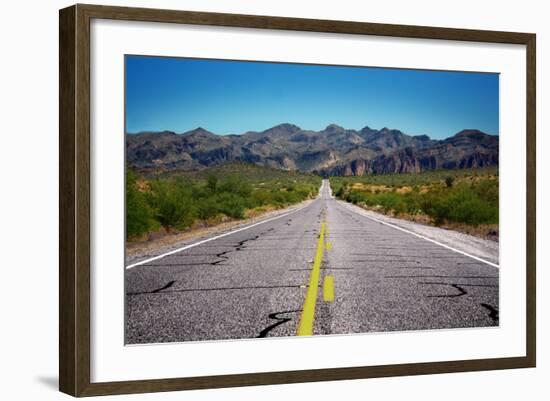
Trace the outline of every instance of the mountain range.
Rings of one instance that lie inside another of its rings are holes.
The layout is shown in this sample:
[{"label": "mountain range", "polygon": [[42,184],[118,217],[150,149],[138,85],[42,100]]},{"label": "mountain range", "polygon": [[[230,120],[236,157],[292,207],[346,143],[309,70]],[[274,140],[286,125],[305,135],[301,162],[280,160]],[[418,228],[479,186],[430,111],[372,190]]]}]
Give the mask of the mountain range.
[{"label": "mountain range", "polygon": [[200,127],[181,134],[169,131],[155,132],[143,132],[126,135],[126,160],[129,166],[140,171],[160,171],[197,170],[230,162],[245,162],[274,168],[316,173],[324,176],[339,175],[357,175],[389,173],[407,173],[438,169],[472,168],[499,165],[499,137],[474,129],[466,129],[444,140],[435,140],[425,135],[409,135],[395,129],[383,128],[379,130],[365,127],[360,130],[348,129],[332,124],[320,131],[305,130],[295,125],[284,123],[260,132],[251,131],[240,135],[217,135]]}]

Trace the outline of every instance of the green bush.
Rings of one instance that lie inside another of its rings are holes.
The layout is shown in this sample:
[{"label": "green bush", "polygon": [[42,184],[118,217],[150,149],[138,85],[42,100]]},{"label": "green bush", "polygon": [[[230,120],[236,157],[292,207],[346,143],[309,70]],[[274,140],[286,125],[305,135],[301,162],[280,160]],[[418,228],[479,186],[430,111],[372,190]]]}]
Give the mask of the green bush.
[{"label": "green bush", "polygon": [[228,216],[235,218],[243,218],[245,209],[246,209],[245,200],[241,197],[233,193],[225,192],[217,195],[215,200],[217,205],[218,210]]},{"label": "green bush", "polygon": [[173,181],[167,180],[156,180],[151,182],[151,191],[148,197],[149,204],[155,211],[155,218],[168,232],[172,228],[183,229],[188,227],[193,223],[196,210],[194,199],[192,195],[192,188],[181,181],[177,180]]},{"label": "green bush", "polygon": [[321,178],[315,175],[284,171],[243,164],[235,164],[209,169],[205,171],[180,173],[176,176],[160,176],[147,180],[146,192],[140,192],[137,187],[138,176],[128,169],[126,193],[127,203],[127,237],[134,237],[162,226],[167,230],[189,228],[197,219],[208,220],[221,214],[238,219],[243,218],[247,209],[270,205],[282,207],[305,200],[316,195],[321,183]]},{"label": "green bush", "polygon": [[268,204],[271,202],[272,196],[270,191],[265,189],[260,189],[255,191],[252,195],[252,198],[254,202],[257,206],[263,206]]},{"label": "green bush", "polygon": [[210,197],[206,197],[201,199],[197,204],[197,217],[202,220],[207,220],[216,217],[220,213],[220,209],[217,202],[215,198]]},{"label": "green bush", "polygon": [[417,189],[403,195],[403,200],[405,204],[406,212],[411,215],[415,215],[422,214],[422,196],[419,192],[417,187]]},{"label": "green bush", "polygon": [[402,196],[396,193],[392,192],[386,192],[375,195],[376,199],[375,201],[382,207],[385,213],[394,212],[398,214],[406,212],[406,207]]},{"label": "green bush", "polygon": [[216,192],[218,180],[218,177],[214,175],[210,175],[207,177],[207,181],[206,188],[212,193]]},{"label": "green bush", "polygon": [[[428,172],[419,174],[413,179],[411,174],[396,175],[356,177],[343,179],[339,177],[331,177],[331,185],[339,190],[335,191],[335,196],[355,204],[363,204],[367,206],[377,208],[386,213],[417,215],[424,214],[432,218],[436,225],[440,225],[447,221],[473,225],[486,224],[498,224],[499,211],[499,192],[498,179],[494,179],[494,170],[490,169],[487,174],[475,182],[467,181],[462,181],[455,185],[456,177],[464,177],[468,174],[462,171],[453,171],[452,175],[447,172]],[[393,185],[394,190],[385,192],[353,189],[349,183],[350,179],[356,182],[374,185]],[[406,183],[411,184],[412,190],[403,194],[395,192],[395,188],[402,187]],[[419,182],[429,186],[429,191],[421,194],[421,187]],[[471,175],[475,176],[480,171],[472,170]]]},{"label": "green bush", "polygon": [[217,192],[221,192],[232,193],[244,198],[250,196],[252,192],[252,186],[246,181],[242,180],[235,176],[230,176],[222,182],[217,184]]},{"label": "green bush", "polygon": [[444,223],[445,219],[447,219],[450,214],[450,204],[447,199],[443,197],[441,193],[426,193],[422,198],[421,203],[421,207],[424,212],[429,216],[433,218],[436,225],[440,225]]},{"label": "green bush", "polygon": [[154,226],[153,215],[153,211],[148,204],[144,194],[137,189],[137,175],[128,168],[126,176],[126,238],[136,237],[149,231]]},{"label": "green bush", "polygon": [[499,198],[499,188],[497,180],[483,180],[471,186],[479,198],[485,201],[494,207],[498,208]]},{"label": "green bush", "polygon": [[427,194],[424,198],[423,209],[429,216],[433,217],[436,224],[442,224],[445,220],[450,221],[469,224],[473,225],[498,223],[498,200],[496,206],[490,203],[480,197],[472,187],[463,184],[447,192],[438,192]]},{"label": "green bush", "polygon": [[470,187],[463,186],[454,193],[450,195],[447,201],[449,205],[449,214],[446,218],[451,221],[461,222],[474,225],[477,225],[485,223],[498,223],[498,209],[481,199]]}]

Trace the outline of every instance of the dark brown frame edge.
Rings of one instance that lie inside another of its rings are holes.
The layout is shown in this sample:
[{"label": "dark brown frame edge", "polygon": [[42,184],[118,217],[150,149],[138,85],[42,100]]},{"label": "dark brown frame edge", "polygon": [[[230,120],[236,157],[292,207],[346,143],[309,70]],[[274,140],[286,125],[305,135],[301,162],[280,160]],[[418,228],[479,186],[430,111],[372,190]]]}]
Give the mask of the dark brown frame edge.
[{"label": "dark brown frame edge", "polygon": [[[59,247],[60,257],[59,274],[59,391],[75,396],[85,396],[182,390],[337,380],[534,367],[536,366],[536,186],[536,34],[366,23],[356,22],[166,10],[89,5],[78,4],[61,10],[59,16],[60,98],[59,109],[60,139],[59,145],[60,155]],[[401,37],[517,44],[526,45],[527,97],[527,181],[526,302],[526,356],[520,357],[323,369],[131,381],[90,383],[90,102],[90,22],[91,18],[237,27]]]}]

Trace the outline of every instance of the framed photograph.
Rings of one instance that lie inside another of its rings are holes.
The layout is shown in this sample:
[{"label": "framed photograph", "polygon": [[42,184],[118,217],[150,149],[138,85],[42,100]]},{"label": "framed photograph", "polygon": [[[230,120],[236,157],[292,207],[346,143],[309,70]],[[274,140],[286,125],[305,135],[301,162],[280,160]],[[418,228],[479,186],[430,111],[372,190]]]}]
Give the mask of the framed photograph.
[{"label": "framed photograph", "polygon": [[85,396],[534,367],[536,359],[535,274],[535,34],[275,17],[83,5],[60,10],[60,391],[76,396]]}]

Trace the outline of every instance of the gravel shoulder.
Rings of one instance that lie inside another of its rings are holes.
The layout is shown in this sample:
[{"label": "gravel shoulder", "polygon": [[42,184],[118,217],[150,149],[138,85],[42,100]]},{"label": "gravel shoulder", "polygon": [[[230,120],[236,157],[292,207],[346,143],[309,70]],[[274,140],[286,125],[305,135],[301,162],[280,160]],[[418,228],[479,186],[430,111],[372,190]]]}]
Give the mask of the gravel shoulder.
[{"label": "gravel shoulder", "polygon": [[499,243],[494,241],[484,239],[455,231],[437,227],[425,225],[408,220],[400,219],[381,214],[373,211],[367,210],[347,202],[337,200],[345,207],[349,208],[360,214],[393,224],[399,227],[439,242],[446,245],[496,264],[499,264]]}]

